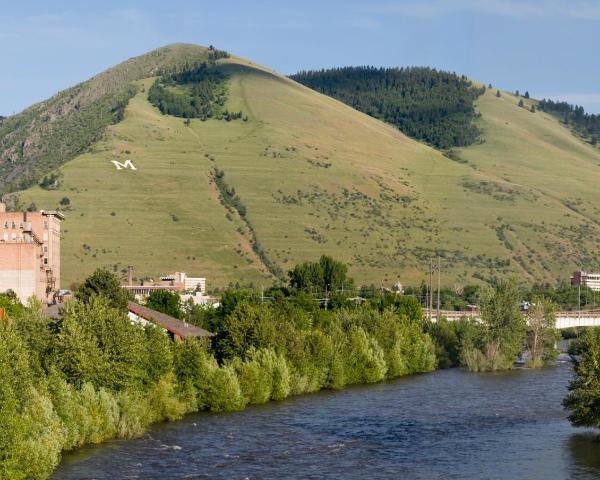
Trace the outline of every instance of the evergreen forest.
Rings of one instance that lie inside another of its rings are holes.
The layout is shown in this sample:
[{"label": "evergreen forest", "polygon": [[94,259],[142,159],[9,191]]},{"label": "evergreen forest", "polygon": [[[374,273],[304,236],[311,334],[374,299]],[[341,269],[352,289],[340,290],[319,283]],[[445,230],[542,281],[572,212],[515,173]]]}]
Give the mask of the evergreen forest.
[{"label": "evergreen forest", "polygon": [[598,145],[600,137],[600,115],[592,114],[587,114],[582,106],[573,105],[563,101],[556,101],[544,99],[538,103],[538,108],[557,117],[565,124],[569,126],[579,135],[590,142],[593,146]]},{"label": "evergreen forest", "polygon": [[171,115],[188,119],[195,118],[206,120],[210,118],[221,119],[228,121],[242,118],[242,112],[230,112],[225,109],[225,104],[227,96],[227,88],[226,84],[227,76],[216,67],[213,62],[205,62],[194,68],[175,73],[164,75],[155,81],[149,91],[148,96],[149,101],[159,109],[163,115]]},{"label": "evergreen forest", "polygon": [[440,149],[467,146],[473,143],[479,138],[480,132],[474,123],[475,116],[474,101],[485,91],[485,87],[477,88],[464,76],[429,68],[420,67],[400,68],[345,67],[316,71],[303,71],[291,76],[292,79],[319,92],[337,99],[358,110],[395,126],[410,137],[426,142]]}]

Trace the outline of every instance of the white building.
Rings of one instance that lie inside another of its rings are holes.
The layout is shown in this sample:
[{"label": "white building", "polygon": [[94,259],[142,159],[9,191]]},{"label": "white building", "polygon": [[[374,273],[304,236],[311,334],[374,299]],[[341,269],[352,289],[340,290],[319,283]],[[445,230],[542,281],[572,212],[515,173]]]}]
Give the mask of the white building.
[{"label": "white building", "polygon": [[173,285],[181,285],[184,291],[198,291],[204,295],[206,294],[206,278],[202,277],[192,277],[188,276],[185,272],[176,272],[166,276],[160,277],[161,282],[170,283]]},{"label": "white building", "polygon": [[590,273],[583,271],[578,271],[573,273],[571,277],[571,284],[576,286],[581,285],[586,286],[595,291],[600,291],[600,273]]}]

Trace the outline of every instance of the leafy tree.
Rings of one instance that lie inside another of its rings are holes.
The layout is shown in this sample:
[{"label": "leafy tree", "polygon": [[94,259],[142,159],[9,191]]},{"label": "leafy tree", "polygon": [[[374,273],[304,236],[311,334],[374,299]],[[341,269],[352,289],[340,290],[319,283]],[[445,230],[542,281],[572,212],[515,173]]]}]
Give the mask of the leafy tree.
[{"label": "leafy tree", "polygon": [[569,419],[574,426],[600,428],[600,328],[593,328],[585,331],[579,340],[578,356],[571,356],[575,375],[569,386],[569,393],[562,404],[571,411]]},{"label": "leafy tree", "polygon": [[530,95],[528,91],[526,91],[524,95],[525,98],[528,99],[530,98]]},{"label": "leafy tree", "polygon": [[410,321],[416,323],[420,323],[423,318],[423,314],[420,302],[415,297],[403,295],[398,295],[394,293],[387,292],[385,295],[370,300],[370,304],[381,312],[387,310],[391,310]]},{"label": "leafy tree", "polygon": [[102,295],[108,298],[111,306],[123,310],[127,308],[127,303],[131,297],[130,293],[125,289],[121,287],[121,283],[117,276],[105,269],[97,269],[93,274],[88,277],[75,294],[77,299],[85,303],[89,303],[92,297],[96,295]]},{"label": "leafy tree", "polygon": [[290,285],[292,288],[311,292],[333,292],[345,290],[352,290],[354,283],[353,279],[347,275],[347,266],[343,263],[335,260],[331,257],[323,255],[318,262],[307,262],[297,265],[293,270],[288,273],[290,280]]},{"label": "leafy tree", "polygon": [[519,290],[514,282],[501,280],[494,289],[487,289],[482,293],[480,309],[482,325],[472,346],[463,349],[463,363],[471,370],[493,370],[510,368],[520,352],[525,341],[526,325],[518,305],[520,294]]},{"label": "leafy tree", "polygon": [[12,318],[16,318],[22,314],[24,309],[15,292],[11,290],[9,290],[3,293],[0,293],[0,308],[4,309],[8,317]]},{"label": "leafy tree", "polygon": [[526,317],[528,329],[527,342],[528,350],[531,357],[531,366],[537,366],[542,365],[544,361],[555,357],[554,353],[555,351],[554,344],[557,338],[557,334],[555,328],[556,319],[555,314],[556,307],[552,302],[542,297],[537,297],[526,313]]},{"label": "leafy tree", "polygon": [[145,304],[147,307],[171,316],[179,319],[183,318],[183,312],[181,306],[181,299],[178,293],[161,289],[160,290],[156,290],[150,293],[146,299]]},{"label": "leafy tree", "polygon": [[524,103],[522,99],[520,99],[518,105],[518,106],[522,108],[524,107]]},{"label": "leafy tree", "polygon": [[596,293],[588,287],[583,285],[580,287],[564,282],[557,286],[548,284],[537,284],[532,286],[529,292],[525,292],[524,299],[534,303],[536,297],[542,297],[557,305],[557,308],[561,310],[578,310],[580,303],[582,308],[591,308],[596,300]]},{"label": "leafy tree", "polygon": [[241,301],[230,314],[225,317],[222,330],[217,339],[216,352],[218,358],[228,358],[239,357],[244,358],[246,354],[252,348],[258,349],[262,348],[266,348],[272,345],[277,334],[275,330],[276,326],[273,320],[273,312],[269,307],[261,308],[251,304],[247,301]]},{"label": "leafy tree", "polygon": [[496,93],[496,97],[500,98],[501,96],[500,90],[498,89]]},{"label": "leafy tree", "polygon": [[0,478],[12,479],[47,478],[58,463],[64,439],[62,427],[49,399],[36,388],[37,379],[31,369],[27,346],[12,322],[0,322],[0,397]]},{"label": "leafy tree", "polygon": [[426,331],[432,338],[435,345],[439,368],[446,368],[457,367],[461,365],[461,356],[463,348],[465,344],[473,344],[477,334],[479,326],[476,322],[467,318],[453,321],[449,321],[443,318],[435,322],[430,322],[426,323]]}]

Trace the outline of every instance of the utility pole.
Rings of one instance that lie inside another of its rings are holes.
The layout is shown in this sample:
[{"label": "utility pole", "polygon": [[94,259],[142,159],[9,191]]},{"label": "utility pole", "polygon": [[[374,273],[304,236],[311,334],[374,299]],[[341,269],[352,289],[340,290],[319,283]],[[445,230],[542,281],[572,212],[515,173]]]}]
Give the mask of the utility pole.
[{"label": "utility pole", "polygon": [[325,309],[327,312],[328,306],[328,286],[326,283],[325,288],[325,300],[324,298]]},{"label": "utility pole", "polygon": [[440,281],[441,283],[440,277],[440,273],[441,267],[440,269],[441,262],[439,254],[438,256],[438,260],[437,271],[438,275],[437,290],[437,314],[436,321],[439,321],[440,317]]},{"label": "utility pole", "polygon": [[433,305],[433,267],[432,260],[430,257],[429,274],[429,290],[430,294],[429,295],[428,314],[428,318],[431,322],[431,313]]},{"label": "utility pole", "polygon": [[264,303],[264,286],[261,285],[261,305],[265,304]]},{"label": "utility pole", "polygon": [[578,320],[581,316],[581,278],[578,284]]}]

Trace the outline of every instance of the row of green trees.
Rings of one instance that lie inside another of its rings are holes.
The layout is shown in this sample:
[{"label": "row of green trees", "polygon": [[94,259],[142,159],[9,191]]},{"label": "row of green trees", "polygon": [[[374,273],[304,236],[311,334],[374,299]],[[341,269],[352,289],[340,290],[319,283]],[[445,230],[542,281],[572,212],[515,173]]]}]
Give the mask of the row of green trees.
[{"label": "row of green trees", "polygon": [[528,367],[539,367],[554,359],[557,353],[555,346],[558,336],[555,326],[555,305],[543,297],[536,297],[527,312],[521,312],[519,307],[520,291],[514,282],[502,281],[493,288],[483,289],[479,296],[481,322],[467,319],[451,322],[445,321],[429,324],[427,330],[434,339],[440,367],[462,366],[471,371],[490,371],[510,369],[523,351],[526,355]]},{"label": "row of green trees", "polygon": [[239,410],[250,404],[282,399],[288,396],[356,383],[372,382],[435,369],[436,363],[433,343],[422,327],[420,308],[414,299],[407,300],[411,307],[380,308],[376,303],[350,309],[324,310],[317,304],[308,302],[301,292],[285,294],[281,291],[263,303],[258,303],[244,292],[227,292],[219,309],[207,311],[200,319],[217,334],[212,343],[196,339],[174,342],[158,327],[132,324],[123,307],[128,297],[118,286],[118,280],[106,271],[98,271],[83,284],[75,300],[66,305],[61,320],[48,319],[35,301],[23,307],[15,297],[1,297],[8,308],[8,318],[0,324],[0,478],[15,479],[46,478],[57,464],[62,451],[116,437],[123,438],[139,436],[151,423],[176,419],[189,412],[208,410],[216,412]]},{"label": "row of green trees", "polygon": [[302,71],[290,77],[295,80],[309,87],[339,100],[360,111],[394,125],[411,137],[425,141],[439,148],[448,149],[452,147],[467,146],[475,142],[480,134],[479,129],[473,123],[475,116],[474,101],[485,91],[485,87],[476,89],[466,77],[429,68],[398,68],[347,67],[316,71]]},{"label": "row of green trees", "polygon": [[585,138],[589,139],[593,145],[597,145],[600,137],[600,115],[591,114],[587,114],[582,106],[573,105],[563,101],[555,101],[547,99],[543,99],[537,106],[542,110],[558,117],[565,123],[570,126],[578,133]]},{"label": "row of green trees", "polygon": [[[0,297],[0,306],[6,309],[8,316],[0,325],[0,478],[17,479],[46,478],[57,464],[62,451],[116,437],[126,438],[140,435],[153,422],[176,419],[189,412],[208,410],[215,412],[239,410],[248,405],[329,388],[341,388],[348,384],[373,382],[445,367],[460,365],[475,371],[510,368],[523,348],[529,350],[531,366],[537,366],[551,359],[554,353],[553,308],[551,302],[539,298],[527,314],[527,323],[518,308],[520,293],[514,284],[504,281],[480,294],[482,322],[469,321],[426,323],[418,299],[389,293],[359,304],[340,293],[327,304],[310,293],[313,288],[354,284],[344,265],[326,256],[317,261],[300,265],[290,272],[290,286],[272,288],[260,296],[251,291],[226,291],[217,309],[182,307],[171,292],[156,293],[147,301],[148,306],[191,321],[217,334],[212,340],[189,339],[175,343],[158,327],[132,324],[124,310],[129,297],[112,273],[100,269],[84,282],[73,301],[65,306],[61,320],[52,320],[43,315],[39,304],[21,305],[14,295]],[[591,330],[580,341],[576,366],[576,376],[566,402],[574,424],[600,427],[600,332]]]},{"label": "row of green trees", "polygon": [[[585,310],[593,309],[600,306],[600,294],[583,285],[579,287],[565,281],[558,284],[540,283],[525,287],[521,287],[517,295],[520,300],[531,302],[538,298],[544,298],[552,302],[558,310],[572,311],[581,308]],[[481,296],[488,287],[481,285],[472,285],[457,285],[452,288],[443,286],[440,290],[440,305],[442,310],[464,311],[471,305],[478,306],[481,300]],[[405,288],[404,293],[415,297],[421,301],[422,305],[426,305],[429,293],[427,284],[423,282],[419,287],[409,286]],[[372,294],[367,287],[361,287],[360,296],[372,296],[382,289],[372,286]],[[437,303],[437,290],[434,289],[434,303]]]}]

